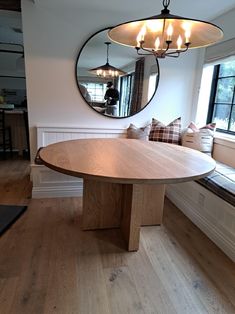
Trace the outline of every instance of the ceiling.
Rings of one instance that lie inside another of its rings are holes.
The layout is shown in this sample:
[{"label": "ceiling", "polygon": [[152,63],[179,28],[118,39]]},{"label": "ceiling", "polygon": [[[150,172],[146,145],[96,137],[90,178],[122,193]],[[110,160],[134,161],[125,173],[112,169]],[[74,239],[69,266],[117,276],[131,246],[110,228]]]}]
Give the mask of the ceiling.
[{"label": "ceiling", "polygon": [[[58,9],[75,10],[75,9],[80,10],[102,11],[104,15],[104,19],[107,14],[112,14],[120,16],[120,22],[122,22],[122,16],[130,16],[130,20],[133,19],[146,17],[159,14],[162,8],[162,0],[147,0],[144,2],[141,0],[130,1],[122,0],[114,1],[116,0],[65,0],[27,0],[34,3],[35,7],[40,7],[49,8],[54,10]],[[196,0],[171,0],[169,8],[172,14],[180,15],[210,21],[235,7],[235,0]],[[23,37],[20,31],[22,29],[21,22],[21,0],[0,0],[0,41],[7,41],[19,43],[23,43]],[[99,21],[97,21],[98,26]]]},{"label": "ceiling", "polygon": [[[128,13],[131,19],[134,18],[141,18],[158,14],[162,8],[162,0],[145,0],[147,1],[139,0],[132,1],[122,0],[115,1],[115,0],[67,0],[31,0],[37,5],[55,9],[60,7],[66,9],[70,7],[74,9],[83,9],[97,11],[103,11],[105,15],[112,13],[119,16],[122,12]],[[169,8],[172,14],[180,15],[195,18],[208,20],[209,21],[222,14],[234,8],[235,8],[235,0],[196,0],[198,1],[190,0],[171,0]]]},{"label": "ceiling", "polygon": [[[67,11],[72,10],[83,10],[95,12],[101,12],[104,16],[104,23],[106,14],[114,14],[116,20],[120,20],[120,23],[124,21],[122,16],[127,16],[130,20],[159,14],[162,8],[162,0],[145,0],[147,1],[139,0],[132,1],[122,0],[115,1],[113,0],[63,0],[27,0],[34,3],[36,9],[37,7],[47,9],[51,9],[54,13],[58,9]],[[180,15],[210,21],[228,11],[235,8],[235,0],[196,0],[171,0],[169,8],[172,14]],[[7,42],[23,44],[22,23],[21,24],[20,0],[0,0],[0,42]],[[103,41],[102,39],[100,49],[104,52]],[[112,49],[114,51],[114,46],[110,51],[110,56],[112,60]],[[97,60],[98,56],[96,54],[96,58],[90,58],[90,60]],[[102,53],[102,59],[99,61],[104,64],[103,55]],[[97,26],[100,23],[97,19]],[[19,57],[16,54],[15,57]]]}]

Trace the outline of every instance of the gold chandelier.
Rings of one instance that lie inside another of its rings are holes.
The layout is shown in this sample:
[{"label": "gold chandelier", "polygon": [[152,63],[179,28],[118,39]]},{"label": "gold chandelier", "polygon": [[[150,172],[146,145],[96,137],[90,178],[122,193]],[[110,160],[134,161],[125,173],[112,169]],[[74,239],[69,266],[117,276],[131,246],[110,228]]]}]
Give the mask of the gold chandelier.
[{"label": "gold chandelier", "polygon": [[116,26],[108,31],[108,35],[111,40],[117,43],[128,46],[135,47],[139,55],[153,54],[157,58],[174,57],[178,57],[181,53],[185,52],[190,48],[197,48],[210,45],[220,40],[223,36],[223,31],[217,26],[211,23],[193,19],[172,15],[168,9],[171,0],[163,0],[163,4],[164,8],[159,15],[157,15],[144,19],[124,23]]},{"label": "gold chandelier", "polygon": [[100,77],[107,78],[114,78],[119,76],[122,75],[126,74],[125,72],[109,64],[109,47],[111,44],[111,42],[107,42],[103,43],[107,46],[107,59],[106,64],[103,65],[92,69],[88,71]]}]

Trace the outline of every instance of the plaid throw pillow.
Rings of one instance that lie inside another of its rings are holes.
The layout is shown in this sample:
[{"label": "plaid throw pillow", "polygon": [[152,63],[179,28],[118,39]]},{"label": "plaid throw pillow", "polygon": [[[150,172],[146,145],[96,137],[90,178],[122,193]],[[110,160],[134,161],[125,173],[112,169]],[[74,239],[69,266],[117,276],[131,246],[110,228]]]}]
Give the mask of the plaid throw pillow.
[{"label": "plaid throw pillow", "polygon": [[152,121],[151,129],[149,137],[150,142],[151,141],[156,141],[169,143],[176,144],[180,144],[181,124],[181,118],[179,117],[166,126],[164,124],[157,120],[153,118]]}]

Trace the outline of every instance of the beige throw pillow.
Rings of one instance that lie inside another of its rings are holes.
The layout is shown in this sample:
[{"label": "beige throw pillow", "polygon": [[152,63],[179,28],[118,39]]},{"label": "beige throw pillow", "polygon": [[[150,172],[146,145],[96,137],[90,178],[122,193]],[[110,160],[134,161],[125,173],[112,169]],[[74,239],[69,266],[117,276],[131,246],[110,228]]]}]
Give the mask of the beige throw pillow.
[{"label": "beige throw pillow", "polygon": [[209,155],[211,155],[213,148],[214,133],[216,125],[213,123],[207,125],[202,128],[198,129],[192,121],[182,136],[182,146],[188,147],[196,150],[200,151]]},{"label": "beige throw pillow", "polygon": [[127,138],[131,139],[148,140],[150,129],[150,125],[144,126],[146,127],[137,128],[134,124],[130,124],[130,125],[127,130]]}]

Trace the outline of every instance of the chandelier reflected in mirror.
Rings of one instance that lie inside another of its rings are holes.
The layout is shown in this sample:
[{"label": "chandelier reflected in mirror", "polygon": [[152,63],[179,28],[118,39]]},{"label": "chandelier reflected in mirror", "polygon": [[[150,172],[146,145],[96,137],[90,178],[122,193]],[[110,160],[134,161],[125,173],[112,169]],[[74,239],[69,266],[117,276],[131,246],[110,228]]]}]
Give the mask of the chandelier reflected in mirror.
[{"label": "chandelier reflected in mirror", "polygon": [[108,35],[111,40],[117,43],[128,46],[134,47],[139,55],[153,54],[156,58],[175,57],[179,57],[180,54],[191,48],[197,48],[210,45],[220,40],[223,36],[223,31],[217,26],[211,23],[203,21],[174,15],[170,14],[168,7],[170,3],[170,0],[163,0],[163,4],[164,8],[159,15],[157,15],[144,19],[124,23],[116,26],[109,31]]},{"label": "chandelier reflected in mirror", "polygon": [[127,73],[109,64],[109,47],[111,44],[111,42],[106,42],[104,43],[107,47],[106,64],[103,65],[92,69],[88,71],[100,77],[107,78],[114,78]]}]

